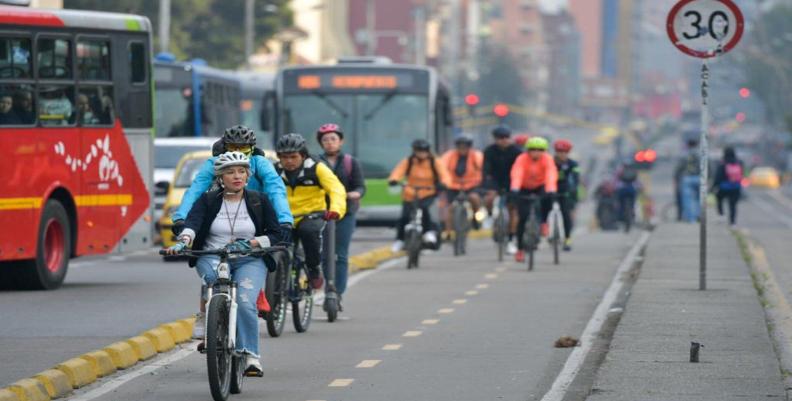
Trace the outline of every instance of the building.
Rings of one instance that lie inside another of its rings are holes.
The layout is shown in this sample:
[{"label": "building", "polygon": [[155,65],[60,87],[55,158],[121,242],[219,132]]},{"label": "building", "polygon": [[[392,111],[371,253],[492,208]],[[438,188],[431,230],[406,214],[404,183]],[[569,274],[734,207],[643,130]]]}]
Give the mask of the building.
[{"label": "building", "polygon": [[549,74],[547,88],[548,95],[547,104],[547,112],[570,116],[577,114],[579,102],[581,83],[580,65],[581,53],[581,38],[572,15],[565,9],[556,14],[543,14],[544,38],[548,52]]},{"label": "building", "polygon": [[568,5],[569,12],[574,19],[581,38],[580,47],[581,73],[584,78],[595,78],[600,76],[601,64],[602,34],[602,0],[569,0]]},{"label": "building", "polygon": [[292,0],[291,8],[294,12],[294,24],[296,28],[305,32],[305,37],[295,41],[292,46],[292,52],[291,61],[303,64],[312,64],[329,62],[343,56],[351,56],[356,54],[356,49],[347,31],[349,13],[351,0]]},{"label": "building", "polygon": [[[415,36],[424,37],[423,33],[417,34],[415,27],[422,24],[416,24],[414,20],[422,14],[416,11],[423,8],[423,2],[414,0],[347,0],[349,17],[347,25],[347,34],[354,39],[354,45],[358,54],[367,55],[386,56],[395,62],[408,63],[415,61]],[[424,25],[419,29],[425,29]]]}]

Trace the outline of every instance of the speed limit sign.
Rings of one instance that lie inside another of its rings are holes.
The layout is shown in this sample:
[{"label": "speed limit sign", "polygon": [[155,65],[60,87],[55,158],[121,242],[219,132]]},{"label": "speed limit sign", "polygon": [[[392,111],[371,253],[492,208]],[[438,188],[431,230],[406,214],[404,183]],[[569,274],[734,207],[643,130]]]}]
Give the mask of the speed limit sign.
[{"label": "speed limit sign", "polygon": [[709,58],[730,51],[741,39],[744,29],[744,20],[740,9],[730,0],[680,0],[671,10],[667,18],[667,33],[672,43],[683,52],[691,56],[702,58]]}]

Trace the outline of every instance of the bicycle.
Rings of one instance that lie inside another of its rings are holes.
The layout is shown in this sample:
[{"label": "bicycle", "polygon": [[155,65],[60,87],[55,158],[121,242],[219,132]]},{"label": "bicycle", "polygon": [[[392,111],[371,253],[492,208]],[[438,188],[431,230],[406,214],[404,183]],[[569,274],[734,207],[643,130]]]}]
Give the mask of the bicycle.
[{"label": "bicycle", "polygon": [[554,264],[557,265],[560,263],[560,252],[561,244],[565,235],[563,224],[563,215],[560,206],[559,201],[556,199],[553,203],[552,208],[548,216],[548,220],[550,231],[549,239],[550,243],[553,248]]},{"label": "bicycle", "polygon": [[498,262],[502,262],[508,242],[509,226],[507,200],[505,191],[500,191],[498,201],[498,212],[493,225],[493,238],[497,245]]},{"label": "bicycle", "polygon": [[[221,258],[217,268],[218,279],[207,291],[208,304],[205,318],[206,330],[202,347],[199,346],[199,352],[207,354],[207,370],[211,394],[215,401],[226,401],[230,394],[239,394],[242,390],[243,377],[248,376],[262,377],[262,374],[253,374],[245,372],[246,355],[235,352],[237,313],[238,306],[236,300],[237,284],[233,281],[228,260],[231,255],[248,256],[257,256],[287,251],[286,247],[279,246],[263,248],[246,251],[232,252],[225,249],[201,250],[191,250],[185,249],[179,252],[177,256],[197,257],[205,255],[217,255]],[[160,250],[159,255],[167,255],[167,250]]]},{"label": "bicycle", "polygon": [[472,227],[468,213],[470,206],[468,191],[460,190],[450,206],[452,215],[452,226],[454,233],[454,256],[464,255],[466,252],[466,242],[468,233]]},{"label": "bicycle", "polygon": [[[415,190],[416,195],[410,203],[410,218],[404,229],[404,248],[407,254],[407,269],[418,268],[420,254],[423,244],[422,236],[423,234],[423,226],[422,222],[423,216],[423,212],[420,206],[421,199],[416,194],[423,190],[434,190],[434,187],[424,186],[408,186]],[[408,187],[406,184],[402,187]]]},{"label": "bicycle", "polygon": [[541,239],[541,230],[538,215],[537,203],[541,200],[540,195],[532,194],[530,195],[520,195],[519,199],[529,202],[528,213],[528,218],[525,223],[523,235],[522,239],[524,248],[528,254],[527,263],[527,267],[528,271],[532,271],[534,266],[534,254],[537,249]]}]

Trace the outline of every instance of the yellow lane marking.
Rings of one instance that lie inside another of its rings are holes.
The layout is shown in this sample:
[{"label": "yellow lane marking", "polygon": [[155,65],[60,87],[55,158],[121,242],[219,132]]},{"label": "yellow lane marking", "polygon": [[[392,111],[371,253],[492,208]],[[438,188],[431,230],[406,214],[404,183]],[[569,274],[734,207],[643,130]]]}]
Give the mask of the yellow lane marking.
[{"label": "yellow lane marking", "polygon": [[487,279],[495,279],[499,276],[497,274],[493,273],[489,273],[484,276]]},{"label": "yellow lane marking", "polygon": [[437,311],[437,313],[442,314],[449,314],[454,312],[454,309],[452,308],[442,308]]},{"label": "yellow lane marking", "polygon": [[81,195],[75,196],[75,203],[78,207],[81,206],[128,206],[132,204],[132,194],[104,194],[102,195]]},{"label": "yellow lane marking", "polygon": [[465,295],[471,296],[478,295],[479,293],[478,291],[474,290],[470,290],[465,293]]},{"label": "yellow lane marking", "polygon": [[406,337],[417,337],[421,335],[423,331],[419,331],[415,330],[416,331],[408,331],[406,332],[401,336]]},{"label": "yellow lane marking", "polygon": [[440,321],[437,319],[427,319],[422,321],[422,324],[427,325],[434,325],[438,323]]},{"label": "yellow lane marking", "polygon": [[30,197],[28,198],[0,198],[0,210],[7,210],[30,209],[36,209],[41,208],[42,198],[38,197]]},{"label": "yellow lane marking", "polygon": [[363,361],[359,363],[356,367],[357,368],[372,368],[378,365],[381,361],[382,360],[363,360]]},{"label": "yellow lane marking", "polygon": [[401,347],[402,349],[402,344],[385,344],[387,345],[383,346],[382,350],[390,351],[399,350]]},{"label": "yellow lane marking", "polygon": [[353,379],[335,379],[327,386],[330,387],[346,387],[350,385],[355,380]]},{"label": "yellow lane marking", "polygon": [[478,289],[485,289],[489,287],[489,284],[485,284],[484,283],[480,284],[477,284],[476,287]]},{"label": "yellow lane marking", "polygon": [[455,304],[459,305],[467,303],[467,300],[465,299],[455,299],[457,300],[453,300],[452,303]]}]

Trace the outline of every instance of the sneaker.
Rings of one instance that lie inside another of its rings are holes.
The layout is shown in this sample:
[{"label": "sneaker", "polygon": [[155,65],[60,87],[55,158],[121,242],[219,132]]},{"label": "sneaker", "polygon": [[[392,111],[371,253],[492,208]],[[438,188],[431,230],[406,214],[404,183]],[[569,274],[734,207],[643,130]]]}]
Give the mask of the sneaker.
[{"label": "sneaker", "polygon": [[572,241],[571,238],[566,238],[563,245],[563,251],[569,252],[572,249],[571,246]]},{"label": "sneaker", "polygon": [[200,312],[195,315],[195,321],[193,325],[192,338],[197,339],[203,340],[205,336],[205,313]]},{"label": "sneaker", "polygon": [[261,290],[258,296],[256,303],[257,309],[259,313],[259,314],[264,313],[270,312],[271,308],[265,295],[264,290]]},{"label": "sneaker", "polygon": [[246,359],[246,363],[245,376],[252,377],[263,377],[263,370],[259,359],[251,355],[247,355]]},{"label": "sneaker", "polygon": [[308,268],[308,274],[311,287],[316,290],[323,289],[324,281],[318,268]]},{"label": "sneaker", "polygon": [[518,250],[515,255],[515,261],[521,263],[525,261],[525,256],[524,251],[520,250]]},{"label": "sneaker", "polygon": [[517,249],[516,241],[512,240],[507,243],[506,249],[506,253],[510,255],[515,255],[518,251],[518,247]]},{"label": "sneaker", "polygon": [[436,232],[432,231],[427,231],[427,232],[423,234],[422,238],[423,242],[428,243],[435,244],[437,241],[437,236]]},{"label": "sneaker", "polygon": [[404,246],[404,241],[400,240],[396,240],[398,241],[395,241],[391,248],[391,250],[393,253],[397,253],[403,250]]},{"label": "sneaker", "polygon": [[487,217],[483,220],[482,224],[482,228],[486,230],[490,230],[493,228],[494,224],[492,217]]}]

